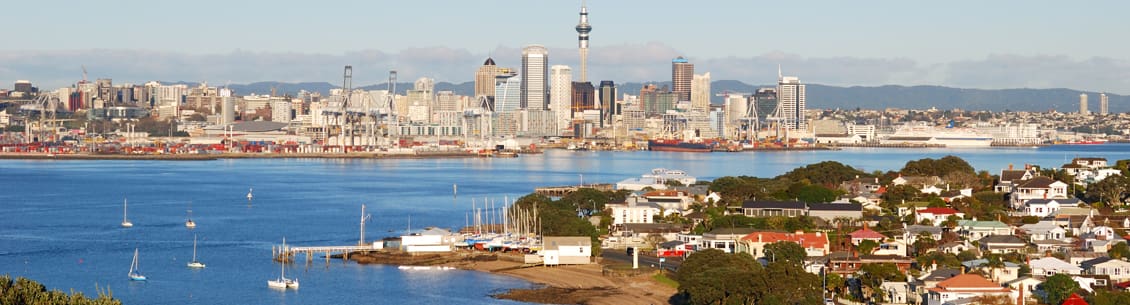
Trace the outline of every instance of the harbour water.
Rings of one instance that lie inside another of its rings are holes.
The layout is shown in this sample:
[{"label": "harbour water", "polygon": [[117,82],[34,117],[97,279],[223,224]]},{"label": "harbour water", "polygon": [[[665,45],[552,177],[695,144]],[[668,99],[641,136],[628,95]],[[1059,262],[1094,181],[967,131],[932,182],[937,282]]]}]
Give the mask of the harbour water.
[{"label": "harbour water", "polygon": [[[203,161],[90,161],[0,160],[0,274],[33,278],[51,288],[95,294],[95,286],[107,288],[127,304],[337,304],[367,302],[429,304],[517,304],[488,297],[491,293],[532,284],[508,277],[458,270],[400,270],[393,266],[361,266],[332,259],[328,265],[319,257],[310,265],[301,262],[288,267],[287,276],[299,278],[303,286],[295,291],[270,290],[265,282],[278,276],[279,266],[270,259],[270,249],[285,237],[289,245],[354,245],[359,237],[360,204],[366,204],[372,217],[365,234],[369,240],[427,226],[455,228],[463,225],[473,197],[480,204],[485,197],[500,205],[505,197],[523,196],[539,186],[610,182],[637,176],[658,167],[681,169],[702,179],[731,175],[771,177],[810,163],[832,159],[867,171],[899,169],[909,160],[953,154],[968,160],[976,169],[996,173],[1010,165],[1036,164],[1056,168],[1075,157],[1104,157],[1111,161],[1130,158],[1130,144],[1101,145],[1028,148],[950,149],[903,149],[851,148],[838,151],[703,153],[549,151],[543,154],[504,159],[415,159],[391,160],[331,159],[246,159]],[[140,249],[140,265],[147,282],[130,282],[126,275],[135,248]],[[193,234],[199,235],[198,257],[208,268],[193,270],[184,265],[191,259]],[[135,227],[121,229],[122,199],[129,198],[129,217]],[[198,226],[194,231],[183,227],[189,207]],[[255,199],[249,205],[245,193],[253,186]],[[454,197],[452,185],[458,185],[458,195]]]}]

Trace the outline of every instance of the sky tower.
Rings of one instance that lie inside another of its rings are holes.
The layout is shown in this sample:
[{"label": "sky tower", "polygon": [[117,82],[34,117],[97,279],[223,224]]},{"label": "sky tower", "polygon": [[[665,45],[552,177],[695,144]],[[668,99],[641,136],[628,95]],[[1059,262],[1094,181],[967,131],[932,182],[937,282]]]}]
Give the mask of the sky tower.
[{"label": "sky tower", "polygon": [[582,2],[582,7],[580,13],[579,12],[580,18],[579,24],[575,28],[578,33],[578,37],[580,57],[580,82],[587,82],[587,63],[588,47],[589,33],[592,29],[588,21],[588,12],[583,0]]}]

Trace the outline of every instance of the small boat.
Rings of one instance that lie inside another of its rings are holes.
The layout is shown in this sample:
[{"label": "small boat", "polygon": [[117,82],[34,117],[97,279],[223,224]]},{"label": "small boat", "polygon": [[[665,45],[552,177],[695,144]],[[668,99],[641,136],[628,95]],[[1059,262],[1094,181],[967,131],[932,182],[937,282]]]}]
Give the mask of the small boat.
[{"label": "small boat", "polygon": [[128,276],[133,281],[146,281],[148,278],[140,273],[139,260],[138,249],[136,247],[135,251]]},{"label": "small boat", "polygon": [[127,216],[128,212],[128,199],[124,199],[126,200],[123,203],[123,220],[121,224],[122,227],[127,228],[133,227],[133,223],[129,221]]},{"label": "small boat", "polygon": [[[268,280],[268,288],[285,289],[295,289],[299,288],[299,283],[297,278],[293,279],[289,279],[285,277],[285,263],[280,263],[281,269],[280,277],[274,280]],[[284,247],[285,249],[285,237],[283,240]]]},{"label": "small boat", "polygon": [[252,191],[253,193],[253,188],[249,188],[249,192],[247,193],[246,197],[249,202],[252,201],[253,197]]},{"label": "small boat", "polygon": [[190,209],[187,211],[188,215],[187,219],[185,223],[185,226],[190,229],[194,229],[196,227],[196,223],[192,220],[191,216],[192,214],[192,210]]},{"label": "small boat", "polygon": [[196,255],[197,244],[196,235],[194,235],[193,252],[193,256],[192,261],[191,261],[186,265],[190,268],[205,268],[205,264],[202,263],[197,260]]}]

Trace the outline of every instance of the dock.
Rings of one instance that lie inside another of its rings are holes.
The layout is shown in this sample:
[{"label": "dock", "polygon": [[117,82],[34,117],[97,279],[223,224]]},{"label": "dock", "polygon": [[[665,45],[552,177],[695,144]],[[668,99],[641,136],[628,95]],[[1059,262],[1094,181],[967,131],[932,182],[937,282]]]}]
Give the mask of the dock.
[{"label": "dock", "polygon": [[306,263],[312,263],[315,253],[324,253],[327,264],[331,257],[337,254],[341,254],[343,261],[348,259],[349,254],[353,252],[372,251],[379,250],[369,245],[361,246],[321,246],[299,247],[284,247],[280,246],[272,248],[274,260],[282,262],[289,262],[293,260],[297,254],[304,254]]},{"label": "dock", "polygon": [[601,191],[610,191],[614,190],[614,184],[586,184],[582,186],[561,186],[541,187],[535,188],[535,193],[546,196],[555,197],[563,197],[576,191],[583,188],[589,188]]}]

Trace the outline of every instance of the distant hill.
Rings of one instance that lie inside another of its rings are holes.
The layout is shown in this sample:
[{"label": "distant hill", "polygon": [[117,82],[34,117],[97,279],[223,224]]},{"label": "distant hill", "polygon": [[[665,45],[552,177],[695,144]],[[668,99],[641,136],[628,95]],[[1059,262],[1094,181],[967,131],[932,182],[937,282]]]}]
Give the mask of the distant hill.
[{"label": "distant hill", "polygon": [[[1052,109],[1062,112],[1078,112],[1078,95],[1087,92],[1090,111],[1098,112],[1099,93],[1060,88],[1052,89],[968,89],[937,86],[907,86],[891,85],[872,87],[857,86],[841,87],[816,84],[807,84],[807,108],[832,109],[878,109],[891,108],[924,109],[935,107],[941,109],[989,110],[996,111],[1012,110],[1017,111],[1047,111]],[[291,83],[271,82],[257,82],[249,84],[233,84],[229,86],[238,94],[268,94],[274,86],[279,94],[294,94],[301,90],[328,94],[329,90],[340,86],[324,82]],[[713,95],[725,92],[752,93],[758,88],[771,87],[776,85],[752,85],[732,80],[719,80],[711,82],[712,103],[719,104],[723,98]],[[473,82],[456,83],[438,82],[435,91],[450,90],[459,95],[473,95]],[[1110,112],[1130,112],[1130,96],[1108,94]],[[636,95],[645,83],[631,82],[618,84],[618,97],[626,93]],[[365,90],[383,90],[388,87],[385,83],[356,87]],[[395,90],[401,94],[413,87],[413,83],[398,83]],[[646,83],[661,86],[670,86],[670,81]]]}]

